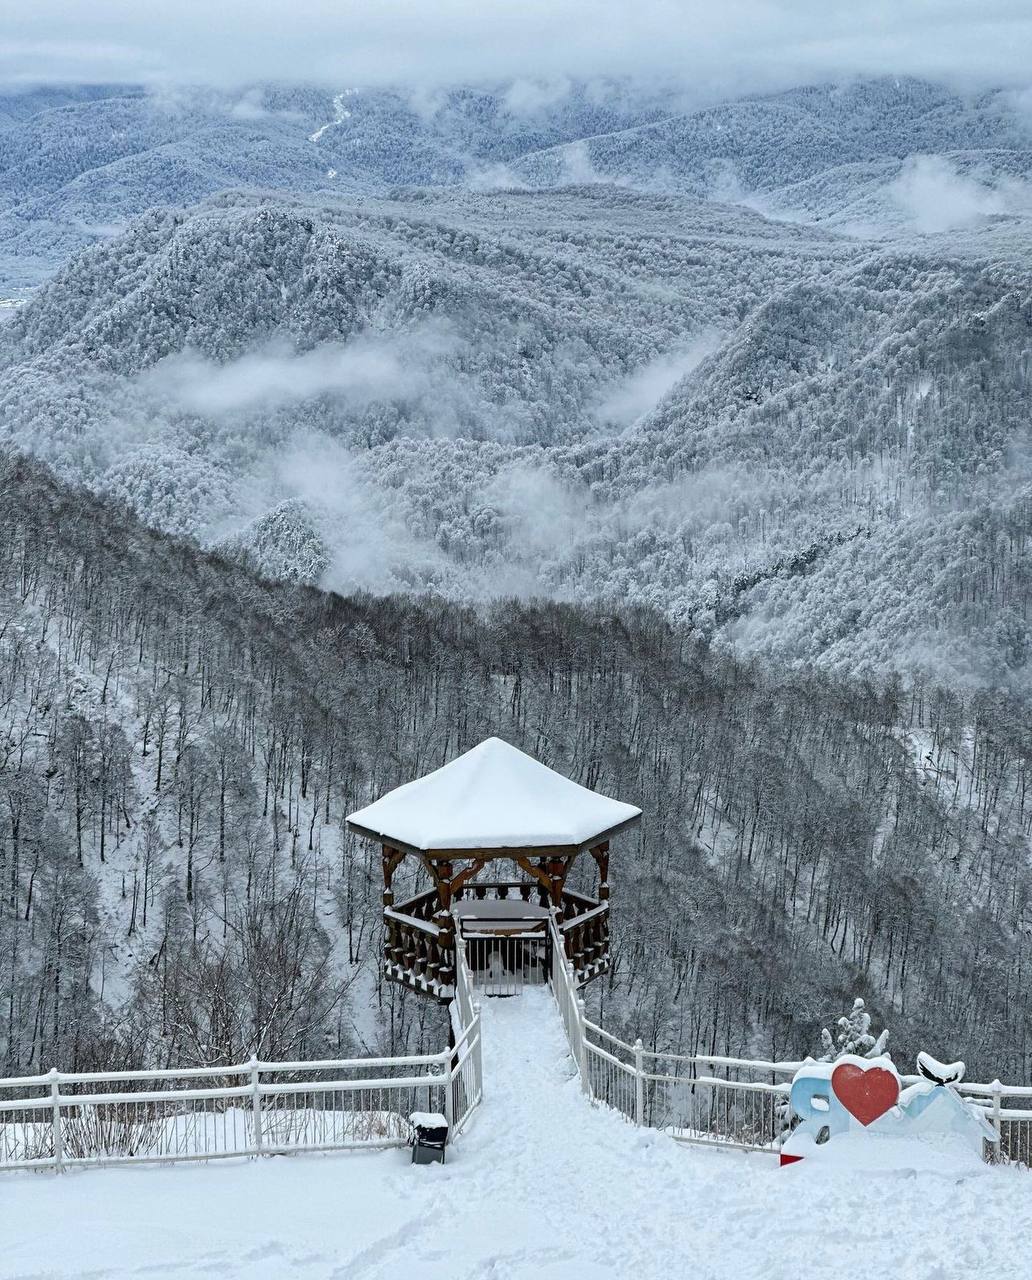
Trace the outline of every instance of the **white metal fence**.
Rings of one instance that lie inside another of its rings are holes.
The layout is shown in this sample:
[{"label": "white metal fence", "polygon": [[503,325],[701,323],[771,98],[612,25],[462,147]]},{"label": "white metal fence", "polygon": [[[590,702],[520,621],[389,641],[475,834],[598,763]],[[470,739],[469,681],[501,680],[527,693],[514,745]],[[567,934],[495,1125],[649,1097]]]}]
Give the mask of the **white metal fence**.
[{"label": "white metal fence", "polygon": [[454,1042],[449,1065],[450,1080],[446,1100],[446,1115],[453,1135],[460,1133],[470,1116],[483,1099],[483,1076],[480,1007],[474,997],[474,984],[463,939],[456,937],[456,963],[455,996],[449,1006]]},{"label": "white metal fence", "polygon": [[789,1123],[789,1089],[794,1069],[780,1063],[777,1071],[770,1070],[773,1064],[721,1058],[683,1057],[646,1051],[639,1040],[631,1046],[585,1018],[585,1056],[592,1097],[616,1109],[636,1124],[665,1130],[681,1141],[720,1145],[745,1150],[777,1151]]},{"label": "white metal fence", "polygon": [[530,931],[504,934],[472,931],[468,928],[461,934],[473,981],[478,991],[487,996],[516,996],[526,985],[542,985],[547,981],[548,949],[548,936],[544,933]]},{"label": "white metal fence", "polygon": [[470,973],[460,946],[456,998],[450,1006],[454,1045],[437,1053],[390,1058],[286,1062],[251,1061],[239,1065],[144,1071],[65,1073],[54,1070],[43,1076],[0,1079],[0,1169],[39,1168],[59,1170],[78,1165],[170,1162],[405,1145],[410,1137],[409,1115],[414,1111],[444,1112],[454,1135],[460,1132],[483,1097],[479,1007],[473,1001]]},{"label": "white metal fence", "polygon": [[[618,1111],[634,1124],[665,1130],[681,1141],[777,1154],[791,1121],[789,1098],[791,1080],[802,1063],[757,1061],[716,1056],[687,1056],[646,1050],[640,1040],[630,1045],[587,1019],[572,967],[565,957],[554,919],[551,928],[552,953],[549,979],[586,1095]],[[957,1090],[970,1102],[983,1108],[1001,1140],[998,1148],[987,1147],[986,1157],[1032,1168],[1032,1086],[1005,1085],[996,1080],[990,1084],[961,1082]],[[919,1081],[919,1076],[902,1076],[904,1086]]]},{"label": "white metal fence", "polygon": [[574,969],[566,955],[563,941],[554,914],[549,923],[550,952],[549,963],[549,984],[559,1012],[578,1071],[584,1092],[593,1097],[586,1054],[587,1038],[585,1032],[586,1021],[584,1003],[578,993],[578,985]]}]

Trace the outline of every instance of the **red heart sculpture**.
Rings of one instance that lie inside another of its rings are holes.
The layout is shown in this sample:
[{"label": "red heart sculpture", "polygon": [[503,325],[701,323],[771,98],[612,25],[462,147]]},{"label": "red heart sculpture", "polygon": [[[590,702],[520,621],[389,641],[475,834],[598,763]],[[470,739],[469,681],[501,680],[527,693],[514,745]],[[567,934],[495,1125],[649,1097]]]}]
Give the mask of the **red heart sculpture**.
[{"label": "red heart sculpture", "polygon": [[899,1081],[895,1075],[881,1067],[863,1068],[851,1063],[842,1063],[834,1069],[831,1079],[832,1088],[839,1101],[862,1125],[866,1126],[885,1113],[899,1101]]}]

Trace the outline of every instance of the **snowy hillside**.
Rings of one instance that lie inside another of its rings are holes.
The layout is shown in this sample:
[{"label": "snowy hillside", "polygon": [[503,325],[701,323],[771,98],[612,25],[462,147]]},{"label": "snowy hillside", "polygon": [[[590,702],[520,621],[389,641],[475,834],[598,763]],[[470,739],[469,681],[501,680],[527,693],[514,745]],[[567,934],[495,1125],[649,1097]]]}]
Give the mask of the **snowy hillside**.
[{"label": "snowy hillside", "polygon": [[41,281],[83,245],[105,239],[153,205],[187,205],[234,186],[295,192],[380,193],[397,186],[550,187],[597,182],[720,200],[744,200],[801,220],[832,221],[862,235],[916,223],[892,197],[895,169],[907,156],[964,153],[960,171],[975,168],[984,201],[1004,209],[1022,202],[1032,133],[1023,98],[1007,91],[963,95],[924,80],[866,79],[700,105],[689,88],[662,80],[652,85],[620,80],[535,82],[517,81],[491,86],[407,91],[342,86],[338,93],[303,85],[254,84],[231,92],[170,87],[154,92],[119,86],[0,93],[0,291]]},{"label": "snowy hillside", "polygon": [[860,80],[837,86],[806,87],[774,95],[748,97],[592,138],[580,139],[521,158],[511,166],[514,176],[536,188],[590,180],[725,199],[771,199],[780,191],[844,166],[902,159],[910,155],[960,151],[1013,151],[1021,155],[1022,172],[1027,174],[1027,151],[1032,140],[1032,125],[1016,94],[992,93],[963,97],[943,87],[911,79]]},{"label": "snowy hillside", "polygon": [[1025,98],[1011,90],[964,93],[916,79],[870,78],[700,106],[677,85],[571,81],[413,92],[264,85],[233,91],[45,90],[1,99],[0,232],[11,283],[5,316],[0,332],[0,442],[43,458],[64,477],[126,501],[153,526],[228,549],[265,573],[342,590],[427,590],[459,603],[513,595],[660,608],[708,644],[866,677],[897,669],[968,686],[1027,683],[1028,260],[1032,233],[1031,133]]},{"label": "snowy hillside", "polygon": [[513,999],[484,1002],[485,1100],[470,1129],[450,1148],[446,1165],[412,1166],[407,1152],[280,1159],[195,1168],[90,1170],[59,1178],[7,1173],[0,1183],[6,1218],[4,1265],[9,1274],[114,1278],[158,1271],[172,1278],[214,1271],[224,1277],[381,1280],[503,1276],[510,1280],[564,1280],[573,1275],[598,1280],[664,1280],[688,1274],[709,1280],[796,1280],[819,1273],[844,1239],[858,1242],[866,1270],[907,1280],[945,1280],[1009,1274],[1025,1247],[1029,1173],[950,1158],[874,1172],[807,1162],[781,1170],[772,1155],[746,1155],[680,1146],[665,1135],[633,1128],[616,1113],[591,1107],[581,1094],[550,993],[542,988]]},{"label": "snowy hillside", "polygon": [[657,606],[710,642],[861,675],[902,667],[965,684],[1024,683],[1030,647],[1026,624],[1028,270],[1024,219],[1013,215],[945,234],[871,244],[710,201],[591,186],[548,192],[419,192],[358,202],[233,194],[182,212],[154,212],[69,263],[0,329],[0,439],[43,458],[65,476],[127,501],[155,527],[233,549],[265,572],[345,590],[427,589],[463,603],[510,594]]},{"label": "snowy hillside", "polygon": [[493,88],[413,92],[343,88],[338,94],[308,86],[257,85],[229,91],[169,87],[149,93],[133,87],[0,94],[0,284],[38,283],[83,245],[103,239],[152,206],[188,204],[233,186],[293,191],[378,191],[405,184],[440,186],[466,181],[496,183],[506,161],[529,150],[658,118],[671,103],[671,94],[618,83],[591,86],[568,83],[557,96],[518,82]]},{"label": "snowy hillside", "polygon": [[423,598],[342,598],[266,580],[142,527],[123,511],[55,482],[38,468],[5,466],[0,475],[0,859],[6,908],[0,915],[0,1073],[242,1061],[256,1048],[272,1060],[439,1046],[438,1010],[383,979],[379,849],[344,833],[342,816],[495,734],[579,782],[642,807],[641,831],[614,844],[612,970],[586,994],[614,1034],[673,1051],[800,1057],[817,1045],[822,1018],[861,990],[892,1032],[901,1060],[932,1044],[987,1078],[1028,1079],[1027,1005],[1016,998],[1030,959],[1028,834],[1032,813],[1026,711],[1020,698],[919,687],[908,693],[744,664],[707,652],[650,610],[609,614],[546,603],[473,611]]}]

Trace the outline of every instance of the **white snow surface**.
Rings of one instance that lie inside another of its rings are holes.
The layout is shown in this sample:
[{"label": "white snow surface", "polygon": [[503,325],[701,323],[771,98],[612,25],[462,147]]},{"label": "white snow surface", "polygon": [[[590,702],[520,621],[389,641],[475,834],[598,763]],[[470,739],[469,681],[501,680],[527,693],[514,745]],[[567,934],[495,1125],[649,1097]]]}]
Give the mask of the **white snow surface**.
[{"label": "white snow surface", "polygon": [[493,736],[430,774],[392,790],[372,804],[347,816],[349,823],[422,850],[530,847],[583,844],[596,836],[640,815],[641,809],[588,790],[498,738]]},{"label": "white snow surface", "polygon": [[468,1131],[449,1149],[447,1165],[412,1166],[405,1151],[284,1158],[195,1166],[77,1171],[60,1177],[16,1173],[0,1176],[0,1274],[7,1280],[50,1277],[215,1276],[267,1280],[302,1276],[314,1280],[606,1280],[806,1280],[829,1273],[844,1240],[858,1242],[865,1274],[904,1280],[946,1280],[1020,1274],[1032,1218],[1032,1173],[940,1162],[933,1168],[862,1171],[815,1161],[780,1169],[775,1157],[682,1147],[665,1135],[632,1127],[614,1113],[591,1108],[580,1093],[550,994],[544,989],[529,989],[516,999],[484,1001],[485,1102]]}]

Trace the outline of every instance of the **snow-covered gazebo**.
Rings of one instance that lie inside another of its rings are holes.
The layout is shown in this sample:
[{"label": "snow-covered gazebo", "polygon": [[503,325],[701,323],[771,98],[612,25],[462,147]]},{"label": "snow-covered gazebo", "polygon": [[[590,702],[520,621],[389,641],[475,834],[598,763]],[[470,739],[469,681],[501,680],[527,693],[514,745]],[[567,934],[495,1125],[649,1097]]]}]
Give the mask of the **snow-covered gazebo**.
[{"label": "snow-covered gazebo", "polygon": [[[568,955],[582,984],[606,970],[608,963],[608,864],[610,839],[639,820],[641,809],[586,789],[497,738],[490,738],[441,768],[393,790],[346,819],[350,830],[381,844],[384,876],[385,968],[388,978],[445,1000],[454,991],[455,925],[479,938],[528,939],[539,933],[546,946],[548,914],[554,909]],[[432,880],[433,888],[395,906],[392,884],[394,873],[406,857],[417,858]],[[597,865],[599,884],[595,899],[566,889],[566,880],[577,857],[586,851]],[[523,877],[515,880],[484,879],[485,869],[500,859],[514,864]]]}]

